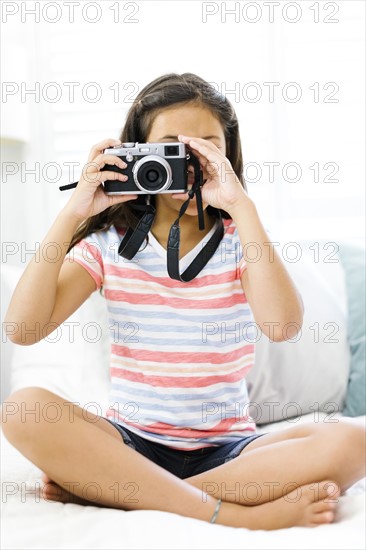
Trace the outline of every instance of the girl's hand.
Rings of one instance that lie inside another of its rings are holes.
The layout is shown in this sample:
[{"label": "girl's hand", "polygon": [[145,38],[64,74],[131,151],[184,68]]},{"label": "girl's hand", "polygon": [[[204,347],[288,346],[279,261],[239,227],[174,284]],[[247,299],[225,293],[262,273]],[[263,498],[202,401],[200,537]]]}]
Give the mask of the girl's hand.
[{"label": "girl's hand", "polygon": [[179,135],[178,140],[188,145],[199,161],[206,181],[201,190],[203,202],[228,212],[237,205],[238,201],[249,198],[233,169],[230,162],[212,142],[201,138],[197,138]]},{"label": "girl's hand", "polygon": [[106,164],[114,165],[122,169],[126,168],[126,164],[121,159],[115,155],[109,154],[103,154],[104,149],[121,144],[120,140],[108,139],[92,147],[89,155],[88,162],[84,167],[82,172],[82,176],[68,202],[64,208],[67,212],[79,219],[84,220],[101,212],[113,205],[136,199],[138,195],[106,195],[101,184],[103,182],[107,180],[119,180],[124,183],[127,180],[127,176],[116,172],[106,171],[100,171]]}]

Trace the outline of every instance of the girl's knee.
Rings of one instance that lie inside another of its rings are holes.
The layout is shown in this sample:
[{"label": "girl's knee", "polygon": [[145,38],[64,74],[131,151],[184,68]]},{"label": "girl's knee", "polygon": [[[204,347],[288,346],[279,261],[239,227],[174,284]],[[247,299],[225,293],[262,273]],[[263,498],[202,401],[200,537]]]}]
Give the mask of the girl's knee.
[{"label": "girl's knee", "polygon": [[365,455],[366,432],[364,427],[347,421],[340,422],[340,424],[343,433],[342,433],[344,444],[352,450],[360,451]]},{"label": "girl's knee", "polygon": [[26,429],[28,430],[31,424],[40,424],[42,419],[42,411],[45,404],[55,402],[58,396],[43,388],[39,387],[26,387],[13,392],[3,403],[1,409],[1,426],[4,434],[8,440],[10,436],[22,435]]},{"label": "girl's knee", "polygon": [[365,430],[363,427],[341,419],[337,419],[337,422],[328,423],[324,423],[318,428],[317,433],[321,442],[330,450],[336,453],[342,452],[342,454],[345,458],[365,447]]}]

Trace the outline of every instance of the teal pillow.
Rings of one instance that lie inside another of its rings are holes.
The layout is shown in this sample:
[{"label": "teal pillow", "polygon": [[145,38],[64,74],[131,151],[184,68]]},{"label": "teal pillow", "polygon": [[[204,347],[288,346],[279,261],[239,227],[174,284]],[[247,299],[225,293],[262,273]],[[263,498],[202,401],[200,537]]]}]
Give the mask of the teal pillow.
[{"label": "teal pillow", "polygon": [[350,374],[349,378],[343,415],[352,417],[366,414],[366,355],[365,348],[366,344],[365,337],[366,328],[365,315],[366,300],[365,293],[365,246],[343,242],[342,241],[339,245],[339,256],[344,269],[347,292],[348,308],[348,337],[351,354]]}]

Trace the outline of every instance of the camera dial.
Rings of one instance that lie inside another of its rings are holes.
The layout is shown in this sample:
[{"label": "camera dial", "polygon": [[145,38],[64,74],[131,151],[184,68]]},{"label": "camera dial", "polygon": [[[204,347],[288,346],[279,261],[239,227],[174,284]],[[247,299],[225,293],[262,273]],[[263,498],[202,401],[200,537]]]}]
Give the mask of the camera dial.
[{"label": "camera dial", "polygon": [[130,148],[135,147],[136,144],[133,142],[125,142],[127,143],[122,143],[122,147],[125,148]]}]

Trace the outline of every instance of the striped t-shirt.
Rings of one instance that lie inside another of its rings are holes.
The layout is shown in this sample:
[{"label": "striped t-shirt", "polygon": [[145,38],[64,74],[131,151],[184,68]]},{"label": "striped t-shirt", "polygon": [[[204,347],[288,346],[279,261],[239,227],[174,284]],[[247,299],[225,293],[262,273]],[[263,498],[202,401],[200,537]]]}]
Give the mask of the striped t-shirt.
[{"label": "striped t-shirt", "polygon": [[[215,253],[200,273],[188,284],[170,278],[167,272],[167,252],[150,231],[148,244],[144,244],[132,260],[127,260],[118,255],[118,248],[125,231],[112,226],[109,230],[92,233],[77,244],[65,258],[79,262],[90,274],[107,301],[111,347],[110,366],[111,384],[107,417],[146,439],[180,450],[192,450],[236,441],[256,431],[255,424],[249,416],[247,387],[245,377],[254,362],[254,325],[252,313],[241,285],[240,277],[246,267],[236,227],[231,220],[223,220],[225,230],[223,238]],[[180,271],[184,270],[215,230],[214,226],[200,243],[180,261]]]}]

